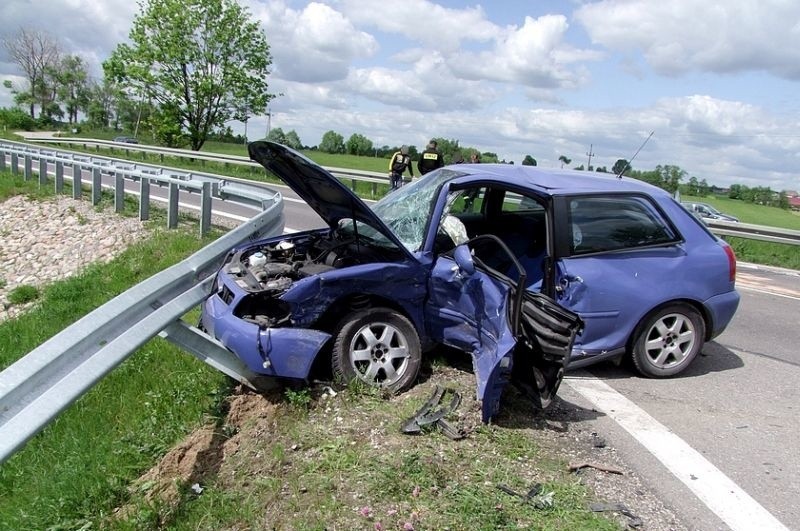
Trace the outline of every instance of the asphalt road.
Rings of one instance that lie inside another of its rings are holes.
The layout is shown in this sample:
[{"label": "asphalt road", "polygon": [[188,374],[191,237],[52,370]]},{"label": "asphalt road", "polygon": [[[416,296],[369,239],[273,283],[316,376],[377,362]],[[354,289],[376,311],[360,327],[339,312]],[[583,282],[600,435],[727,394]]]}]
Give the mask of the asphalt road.
[{"label": "asphalt road", "polygon": [[[726,332],[707,345],[691,368],[678,377],[662,380],[640,378],[625,368],[606,363],[570,375],[559,394],[561,399],[600,413],[587,416],[588,429],[602,433],[657,494],[693,529],[800,529],[800,505],[795,501],[800,489],[800,460],[796,438],[800,432],[800,352],[800,273],[740,264],[737,282],[742,298],[738,313]],[[286,187],[274,187],[284,194],[287,233],[323,226],[322,221]],[[256,211],[215,201],[214,209],[218,215],[233,208],[240,219],[248,218]],[[606,402],[598,401],[592,386],[603,386]],[[190,207],[197,197],[181,197],[181,204]],[[657,438],[647,437],[650,428],[665,431]]]}]

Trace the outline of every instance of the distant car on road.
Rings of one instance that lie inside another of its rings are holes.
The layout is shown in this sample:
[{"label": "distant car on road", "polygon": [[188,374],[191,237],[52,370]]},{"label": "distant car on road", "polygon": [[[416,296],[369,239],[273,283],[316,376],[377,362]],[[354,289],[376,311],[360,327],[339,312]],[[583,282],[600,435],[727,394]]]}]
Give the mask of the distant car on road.
[{"label": "distant car on road", "polygon": [[113,139],[114,142],[127,143],[134,144],[138,144],[138,140],[134,137],[124,136],[118,136]]},{"label": "distant car on road", "polygon": [[687,202],[682,202],[681,204],[692,213],[703,220],[728,221],[733,222],[737,222],[740,220],[734,216],[722,213],[707,203]]},{"label": "distant car on road", "polygon": [[328,227],[250,242],[230,251],[203,306],[202,327],[257,373],[305,380],[317,359],[328,361],[335,376],[347,381],[355,379],[396,392],[415,383],[423,355],[440,343],[471,354],[485,421],[495,415],[504,385],[511,380],[533,390],[534,403],[547,404],[557,390],[566,366],[577,367],[627,355],[642,374],[653,377],[673,376],[687,368],[707,341],[724,331],[740,303],[735,286],[736,261],[732,249],[663,190],[637,180],[590,172],[498,164],[462,164],[447,166],[393,192],[370,207],[328,171],[283,145],[261,141],[249,144],[249,156],[283,180],[319,214]]}]

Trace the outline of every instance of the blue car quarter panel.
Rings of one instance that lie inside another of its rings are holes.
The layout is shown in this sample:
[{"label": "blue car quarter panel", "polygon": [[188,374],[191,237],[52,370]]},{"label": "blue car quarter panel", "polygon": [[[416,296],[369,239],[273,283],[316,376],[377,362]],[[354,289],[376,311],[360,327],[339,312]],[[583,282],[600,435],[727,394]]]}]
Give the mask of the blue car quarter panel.
[{"label": "blue car quarter panel", "polygon": [[429,334],[435,340],[471,354],[477,381],[477,398],[482,401],[482,419],[487,422],[498,412],[503,389],[510,380],[513,361],[513,352],[516,342],[508,325],[507,296],[508,288],[497,283],[480,270],[469,274],[462,274],[453,260],[443,256],[437,260],[432,272],[429,286],[429,298],[425,309]]},{"label": "blue car quarter panel", "polygon": [[730,322],[738,308],[740,300],[740,294],[736,291],[732,291],[712,297],[705,301],[704,305],[709,312],[711,329],[708,332],[710,338],[714,338],[722,333]]},{"label": "blue car quarter panel", "polygon": [[246,364],[254,372],[267,375],[302,379],[306,378],[316,355],[331,336],[327,333],[315,330],[296,328],[263,328],[254,323],[237,318],[232,313],[233,305],[226,304],[218,295],[214,294],[204,301],[203,323],[207,330]]}]

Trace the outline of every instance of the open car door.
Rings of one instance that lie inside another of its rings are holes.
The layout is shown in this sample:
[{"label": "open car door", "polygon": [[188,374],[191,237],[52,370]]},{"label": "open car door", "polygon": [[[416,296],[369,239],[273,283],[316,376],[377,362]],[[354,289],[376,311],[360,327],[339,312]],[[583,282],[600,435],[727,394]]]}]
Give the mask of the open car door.
[{"label": "open car door", "polygon": [[[547,296],[524,289],[526,273],[514,255],[501,240],[491,235],[481,235],[436,258],[429,281],[429,295],[425,310],[429,336],[440,343],[471,353],[477,381],[477,396],[482,402],[482,419],[487,423],[499,410],[502,391],[511,380],[532,399],[538,408],[548,407],[561,383],[575,337],[583,323],[576,314],[559,306]],[[508,254],[517,267],[519,275],[515,281],[489,267],[473,254],[475,246],[488,244]]]}]

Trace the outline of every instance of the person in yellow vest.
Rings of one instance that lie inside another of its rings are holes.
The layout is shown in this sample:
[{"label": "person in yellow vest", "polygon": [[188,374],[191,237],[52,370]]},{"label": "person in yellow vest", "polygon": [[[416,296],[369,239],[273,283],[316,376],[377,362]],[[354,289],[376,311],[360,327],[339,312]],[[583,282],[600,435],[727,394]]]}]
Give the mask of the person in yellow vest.
[{"label": "person in yellow vest", "polygon": [[390,160],[389,167],[390,174],[389,172],[391,190],[395,190],[402,186],[402,177],[407,168],[413,180],[414,175],[413,168],[411,159],[409,155],[409,146],[403,145],[399,151],[395,152]]},{"label": "person in yellow vest", "polygon": [[441,167],[444,165],[443,155],[437,150],[437,143],[435,140],[431,140],[421,155],[417,165],[420,175],[424,175],[429,172]]}]

